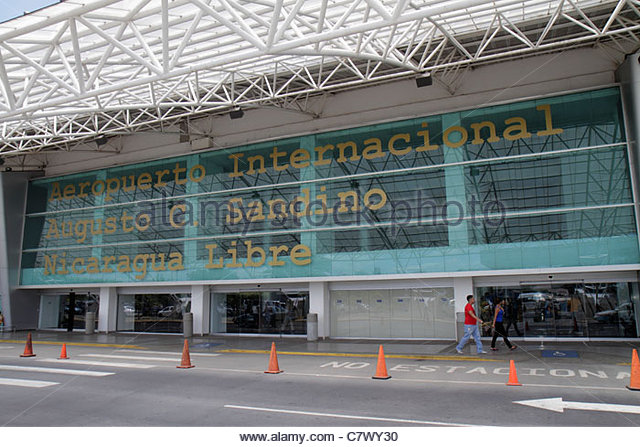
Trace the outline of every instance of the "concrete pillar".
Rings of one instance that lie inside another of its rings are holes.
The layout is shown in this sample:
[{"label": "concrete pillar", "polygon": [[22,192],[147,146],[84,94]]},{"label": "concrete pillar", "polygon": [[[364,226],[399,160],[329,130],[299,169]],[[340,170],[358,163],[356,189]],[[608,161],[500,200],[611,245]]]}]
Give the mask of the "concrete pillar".
[{"label": "concrete pillar", "polygon": [[639,53],[628,55],[625,60],[616,71],[616,80],[620,83],[622,102],[624,107],[625,125],[627,132],[627,139],[629,143],[629,156],[630,172],[632,180],[632,189],[634,198],[636,221],[636,229],[640,235],[640,51]]},{"label": "concrete pillar", "polygon": [[315,313],[318,317],[318,338],[325,338],[330,336],[330,296],[327,282],[313,282],[309,284],[309,313]]},{"label": "concrete pillar", "polygon": [[20,274],[20,262],[22,247],[22,240],[28,183],[29,179],[37,174],[33,172],[1,172],[0,177],[0,310],[3,314],[5,322],[5,327],[13,327],[19,329],[37,329],[38,319],[37,311],[40,298],[36,291],[18,289]]},{"label": "concrete pillar", "polygon": [[466,295],[474,294],[473,281],[472,277],[462,277],[460,278],[454,278],[453,284],[454,284],[455,309],[456,315],[456,338],[459,340],[462,336],[464,328],[464,308],[467,304]]},{"label": "concrete pillar", "polygon": [[117,308],[118,300],[117,289],[114,287],[100,287],[99,302],[99,308],[98,331],[106,333],[116,331],[117,317]]},{"label": "concrete pillar", "polygon": [[209,286],[201,285],[193,285],[191,289],[191,312],[193,315],[193,333],[201,335],[208,334],[210,333],[210,290]]},{"label": "concrete pillar", "polygon": [[472,277],[462,277],[460,278],[454,278],[454,285],[455,307],[455,311],[464,313],[464,308],[467,303],[466,299],[467,295],[474,294],[473,281]]}]

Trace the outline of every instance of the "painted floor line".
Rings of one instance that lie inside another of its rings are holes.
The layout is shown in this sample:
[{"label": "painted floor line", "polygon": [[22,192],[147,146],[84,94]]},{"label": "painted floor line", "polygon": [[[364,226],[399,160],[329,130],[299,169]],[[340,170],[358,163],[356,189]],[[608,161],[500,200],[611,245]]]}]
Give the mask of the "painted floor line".
[{"label": "painted floor line", "polygon": [[0,385],[17,386],[21,387],[36,388],[41,388],[60,384],[57,382],[40,381],[32,380],[16,379],[4,378],[0,378]]},{"label": "painted floor line", "polygon": [[[459,381],[455,380],[425,379],[417,379],[399,378],[393,377],[388,383],[397,382],[432,383],[441,384],[482,385],[488,385],[504,387],[506,389],[506,382]],[[615,391],[628,392],[624,386],[618,387],[607,387],[583,385],[568,385],[546,384],[529,384],[525,383],[522,387],[551,388],[580,389]],[[360,376],[307,373],[285,372],[282,375],[310,377],[331,378],[367,380],[372,383],[375,382],[370,376]],[[224,372],[243,373],[260,374],[264,375],[264,371],[217,368],[203,367],[199,369],[206,370]]]},{"label": "painted floor line", "polygon": [[[110,344],[94,343],[70,342],[63,342],[43,341],[32,341],[32,345],[56,345],[60,346],[64,343],[68,346],[81,346],[94,347],[117,348],[123,348],[141,350],[146,350],[146,348],[135,345]],[[25,344],[26,340],[0,340],[0,343]]]},{"label": "painted floor line", "polygon": [[327,413],[280,409],[231,405],[223,405],[226,408],[275,413],[291,414],[309,416],[336,418],[344,419],[376,421],[383,422],[402,423],[422,425],[442,426],[451,427],[483,427],[480,425],[458,424],[452,423],[406,419],[401,419],[381,417],[351,415]]},{"label": "painted floor line", "polygon": [[46,358],[44,359],[37,359],[38,361],[47,362],[52,362],[59,363],[64,362],[64,364],[78,364],[94,366],[112,367],[123,368],[145,369],[154,368],[155,365],[125,363],[100,362],[98,361],[72,360],[73,359],[65,360],[61,360],[53,358]]},{"label": "painted floor line", "polygon": [[[174,352],[168,351],[155,351],[145,350],[143,354],[151,354],[174,355],[181,355],[181,349]],[[223,354],[207,353],[198,353],[190,352],[191,357],[195,356],[208,357],[218,357]],[[132,350],[126,349],[119,349],[115,352],[128,352]],[[140,352],[134,350],[132,352]]]},{"label": "painted floor line", "polygon": [[158,357],[136,356],[121,355],[107,354],[79,354],[79,357],[105,358],[115,359],[132,360],[162,361],[169,362],[180,362],[181,357],[174,354],[174,358],[164,357]]},{"label": "painted floor line", "polygon": [[[466,361],[487,362],[504,362],[505,360],[494,359],[466,356],[413,355],[391,354],[385,354],[385,359],[403,359],[426,360]],[[377,354],[334,353],[320,352],[302,352],[278,351],[278,355],[318,356],[327,357],[345,357],[368,358],[377,358]],[[259,354],[270,354],[270,350],[255,350],[233,349],[218,350],[217,353],[236,353]]]},{"label": "painted floor line", "polygon": [[58,368],[36,367],[23,366],[11,365],[0,365],[0,370],[11,371],[16,371],[33,372],[44,373],[61,374],[81,376],[86,376],[99,377],[108,376],[116,373],[110,372],[92,371],[82,370],[66,369]]}]

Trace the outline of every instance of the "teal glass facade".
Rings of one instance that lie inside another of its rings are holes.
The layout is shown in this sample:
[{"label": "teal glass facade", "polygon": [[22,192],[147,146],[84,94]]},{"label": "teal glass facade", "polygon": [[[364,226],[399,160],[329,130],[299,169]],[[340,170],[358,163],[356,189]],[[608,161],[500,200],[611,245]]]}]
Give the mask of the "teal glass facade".
[{"label": "teal glass facade", "polygon": [[640,258],[619,89],[611,88],[267,142],[34,181],[30,183],[21,268],[21,285],[192,281],[375,275],[636,264]]}]

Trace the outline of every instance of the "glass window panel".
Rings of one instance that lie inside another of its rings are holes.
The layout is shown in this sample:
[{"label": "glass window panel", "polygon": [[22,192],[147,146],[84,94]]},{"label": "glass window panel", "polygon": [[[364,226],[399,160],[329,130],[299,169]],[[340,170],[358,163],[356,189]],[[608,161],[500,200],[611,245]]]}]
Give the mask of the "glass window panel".
[{"label": "glass window panel", "polygon": [[348,298],[348,291],[336,291],[331,293],[331,336],[336,337],[349,337],[350,333],[349,328],[350,318]]},{"label": "glass window panel", "polygon": [[391,331],[390,317],[391,312],[390,307],[391,306],[390,291],[386,290],[371,290],[367,292],[369,297],[370,313],[369,311],[370,323],[369,328],[370,336],[374,338],[389,338],[392,336]]},{"label": "glass window panel", "polygon": [[[466,159],[471,160],[546,152],[560,148],[574,148],[619,143],[624,141],[622,110],[617,88],[598,91],[579,93],[516,103],[479,109],[462,113],[462,126],[469,131],[468,143],[463,146]],[[549,114],[553,129],[562,129],[562,132],[549,135],[538,135],[538,132],[547,130],[547,115],[543,109],[536,108],[549,105]],[[488,126],[478,126],[480,137],[476,140],[474,125],[482,122],[490,121],[495,128],[496,141],[490,142],[490,130]],[[504,138],[505,130],[510,127],[514,137],[529,132],[529,137],[510,140]],[[524,120],[524,124],[512,121],[504,122],[515,117]]]},{"label": "glass window panel", "polygon": [[58,295],[42,295],[40,300],[39,321],[39,328],[41,329],[60,328],[64,313],[64,307],[63,303],[67,297]]},{"label": "glass window panel", "polygon": [[505,211],[510,212],[534,209],[604,205],[631,202],[630,180],[625,146],[587,151],[537,159],[518,160],[506,162],[496,162],[486,165],[474,165],[465,168],[465,178],[467,194],[470,200],[476,201],[477,213],[481,214],[481,210],[495,202],[499,202]]},{"label": "glass window panel", "polygon": [[601,238],[633,234],[635,233],[635,219],[632,206],[626,207],[603,209],[597,209],[549,214],[534,214],[530,216],[514,217],[507,217],[502,223],[497,220],[484,220],[468,226],[469,231],[470,243],[474,245],[526,242],[553,240]]},{"label": "glass window panel", "polygon": [[393,338],[412,338],[412,327],[411,323],[412,317],[412,311],[411,307],[412,297],[411,290],[391,290],[391,332]]},{"label": "glass window panel", "polygon": [[354,337],[370,337],[370,311],[369,296],[367,291],[349,291],[347,299],[349,303],[349,336]]},{"label": "glass window panel", "polygon": [[437,289],[430,289],[429,294],[431,298],[431,302],[434,309],[434,337],[438,338],[453,339],[455,338],[455,328],[452,322],[455,321],[455,311],[454,288],[439,288]]}]

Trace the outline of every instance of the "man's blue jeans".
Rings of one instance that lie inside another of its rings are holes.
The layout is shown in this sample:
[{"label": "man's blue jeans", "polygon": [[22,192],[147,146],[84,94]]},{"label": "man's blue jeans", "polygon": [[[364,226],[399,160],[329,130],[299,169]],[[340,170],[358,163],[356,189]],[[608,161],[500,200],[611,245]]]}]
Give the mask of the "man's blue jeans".
[{"label": "man's blue jeans", "polygon": [[464,324],[464,335],[456,347],[457,350],[462,350],[465,345],[472,336],[477,346],[477,352],[480,353],[484,350],[480,338],[479,328],[478,328],[477,324],[472,325],[468,325]]}]

